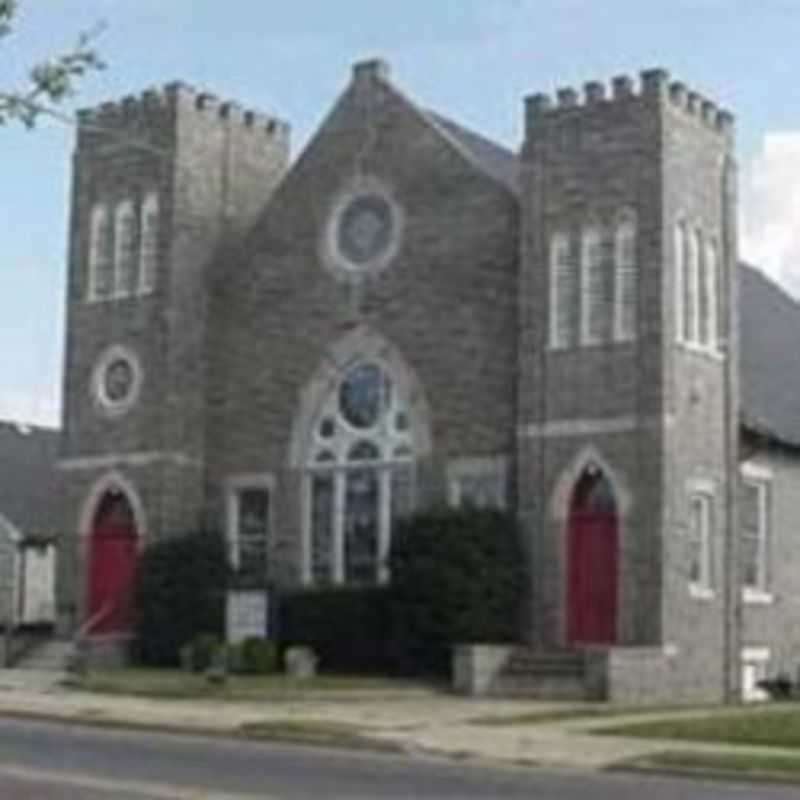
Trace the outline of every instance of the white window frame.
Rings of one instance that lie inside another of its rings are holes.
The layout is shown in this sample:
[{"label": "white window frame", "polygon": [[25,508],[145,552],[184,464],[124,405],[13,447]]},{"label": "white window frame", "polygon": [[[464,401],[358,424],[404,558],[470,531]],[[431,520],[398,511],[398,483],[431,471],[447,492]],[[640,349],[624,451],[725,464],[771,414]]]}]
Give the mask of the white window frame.
[{"label": "white window frame", "polygon": [[689,590],[691,597],[705,600],[712,599],[715,595],[714,582],[714,548],[713,544],[714,530],[714,497],[713,484],[709,481],[698,481],[690,484],[688,495],[688,509],[687,536],[690,541],[693,534],[694,506],[699,501],[702,511],[700,535],[700,577],[696,580],[692,579],[690,573]]},{"label": "white window frame", "polygon": [[[637,228],[635,215],[630,211],[626,211],[619,215],[614,232],[614,340],[618,342],[635,341],[638,322],[638,286],[639,274],[637,254]],[[626,300],[631,293],[633,297],[631,309],[626,308]],[[625,327],[626,313],[630,313],[630,328]]]},{"label": "white window frame", "polygon": [[[137,283],[136,276],[138,264],[138,256],[136,248],[136,217],[132,200],[124,199],[116,205],[114,213],[113,279],[113,297],[126,297],[135,292]],[[124,254],[123,250],[125,227],[129,223],[131,227],[131,251],[128,255],[130,259],[130,268],[132,276],[131,286],[127,288],[123,287],[122,273],[123,259]]]},{"label": "white window frame", "polygon": [[675,299],[675,307],[676,341],[684,343],[685,317],[686,312],[685,297],[685,261],[686,257],[685,234],[685,223],[682,219],[676,223],[674,230],[674,251]]},{"label": "white window frame", "polygon": [[464,505],[463,488],[464,479],[487,479],[496,482],[500,504],[498,508],[503,509],[507,508],[507,489],[508,459],[504,456],[492,457],[468,457],[451,460],[447,466],[448,503],[453,508],[460,508]]},{"label": "white window frame", "polygon": [[[235,569],[240,568],[240,556],[239,519],[239,499],[242,492],[248,490],[267,491],[269,495],[268,524],[267,537],[272,536],[274,531],[275,477],[270,472],[261,474],[250,474],[234,476],[228,479],[225,484],[226,530],[226,540],[231,566]],[[270,543],[268,538],[267,546],[269,549]]]},{"label": "white window frame", "polygon": [[743,464],[741,468],[741,479],[743,487],[747,485],[754,487],[758,495],[758,566],[759,578],[758,585],[746,585],[742,582],[742,595],[744,603],[753,604],[770,604],[775,600],[771,590],[771,554],[772,538],[771,501],[773,476],[771,470],[754,464]]},{"label": "white window frame", "polygon": [[704,257],[706,292],[708,300],[708,347],[711,351],[719,352],[719,272],[718,249],[716,242],[709,236],[705,244]]},{"label": "white window frame", "polygon": [[[574,290],[577,276],[570,245],[570,237],[563,231],[558,231],[551,236],[549,244],[549,345],[551,349],[564,349],[574,343],[575,331],[571,329],[567,338],[563,334],[566,320],[572,320],[574,326],[575,308],[568,307],[578,299]],[[565,284],[565,274],[567,284],[572,286],[573,292],[563,292]]]},{"label": "white window frame", "polygon": [[580,280],[580,339],[582,345],[594,345],[602,343],[607,330],[598,331],[594,329],[595,325],[605,329],[608,318],[608,300],[605,290],[605,260],[603,256],[604,242],[603,229],[598,223],[591,223],[583,229],[581,236]]},{"label": "white window frame", "polygon": [[[113,295],[115,281],[114,277],[113,254],[109,246],[112,232],[109,227],[112,223],[108,207],[104,204],[98,203],[93,206],[90,213],[90,225],[88,255],[88,276],[86,297],[89,302],[101,301]],[[106,294],[98,294],[98,272],[102,262],[108,273],[109,285]]]},{"label": "white window frame", "polygon": [[[140,231],[138,273],[138,294],[147,294],[154,291],[157,281],[159,258],[159,244],[160,214],[158,192],[152,190],[146,194],[140,210]],[[154,218],[154,225],[149,224],[150,217]]]}]

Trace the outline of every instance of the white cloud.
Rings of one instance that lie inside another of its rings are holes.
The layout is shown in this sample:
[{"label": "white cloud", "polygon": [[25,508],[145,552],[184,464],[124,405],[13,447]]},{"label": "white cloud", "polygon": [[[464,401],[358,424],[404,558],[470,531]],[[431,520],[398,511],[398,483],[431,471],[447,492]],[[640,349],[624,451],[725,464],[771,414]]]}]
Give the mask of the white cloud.
[{"label": "white cloud", "polygon": [[775,132],[766,134],[760,152],[743,168],[741,190],[741,231],[740,246],[743,259],[759,267],[793,294],[800,298],[800,132]]},{"label": "white cloud", "polygon": [[58,406],[53,398],[42,393],[26,391],[22,389],[10,389],[4,388],[0,394],[0,419],[7,421],[13,421],[55,427],[60,424],[60,414]]}]

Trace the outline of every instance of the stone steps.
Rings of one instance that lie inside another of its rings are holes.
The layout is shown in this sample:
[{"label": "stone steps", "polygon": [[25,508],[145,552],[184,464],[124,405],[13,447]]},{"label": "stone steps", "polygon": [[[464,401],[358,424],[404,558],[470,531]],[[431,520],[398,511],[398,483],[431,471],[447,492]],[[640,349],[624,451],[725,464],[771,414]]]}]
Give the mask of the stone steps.
[{"label": "stone steps", "polygon": [[582,653],[571,651],[536,651],[520,647],[512,653],[508,661],[500,672],[492,693],[500,696],[548,700],[583,700],[592,699],[586,684],[586,663]]},{"label": "stone steps", "polygon": [[64,671],[66,668],[74,649],[73,643],[69,640],[49,639],[36,645],[19,659],[14,666],[18,669],[27,670],[50,671]]}]

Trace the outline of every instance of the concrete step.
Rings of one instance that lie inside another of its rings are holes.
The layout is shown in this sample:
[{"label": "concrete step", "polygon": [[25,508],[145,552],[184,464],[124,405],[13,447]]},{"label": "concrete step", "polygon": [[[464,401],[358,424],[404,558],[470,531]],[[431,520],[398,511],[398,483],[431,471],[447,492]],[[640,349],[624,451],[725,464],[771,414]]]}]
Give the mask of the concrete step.
[{"label": "concrete step", "polygon": [[65,669],[73,652],[73,644],[70,640],[50,639],[37,644],[20,658],[15,665],[16,669],[48,671],[61,671]]},{"label": "concrete step", "polygon": [[498,678],[494,693],[502,696],[549,700],[582,700],[589,699],[585,678],[586,673],[585,660],[581,653],[573,651],[539,651],[526,648],[519,648],[513,652]]}]

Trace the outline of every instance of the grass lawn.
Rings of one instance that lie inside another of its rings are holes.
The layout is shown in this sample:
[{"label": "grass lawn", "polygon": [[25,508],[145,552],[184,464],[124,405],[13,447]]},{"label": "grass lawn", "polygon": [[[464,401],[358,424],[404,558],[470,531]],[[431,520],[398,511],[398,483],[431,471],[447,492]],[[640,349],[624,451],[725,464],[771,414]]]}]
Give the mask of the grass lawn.
[{"label": "grass lawn", "polygon": [[593,732],[602,735],[611,735],[744,745],[789,748],[800,748],[800,706],[783,706],[778,708],[762,708],[732,712],[720,712],[679,719],[627,724],[622,726],[599,729]]},{"label": "grass lawn", "polygon": [[800,781],[800,757],[796,758],[779,755],[745,755],[721,753],[703,753],[676,751],[670,751],[649,756],[632,763],[633,767],[678,769],[694,771],[730,773],[745,777],[758,777],[783,779],[795,782]]},{"label": "grass lawn", "polygon": [[[468,720],[469,724],[488,727],[508,727],[534,725],[573,720],[600,718],[607,716],[612,716],[616,713],[610,709],[586,707],[576,707],[543,711],[535,711],[516,714],[494,715],[487,715],[473,718]],[[624,712],[615,712],[619,714]]]},{"label": "grass lawn", "polygon": [[121,668],[123,669],[91,670],[88,675],[76,681],[72,687],[79,690],[107,694],[172,699],[208,698],[235,701],[298,699],[311,695],[318,697],[320,692],[332,697],[365,692],[389,695],[416,690],[433,690],[432,685],[379,677],[339,676],[318,676],[309,680],[299,681],[280,674],[260,676],[247,676],[231,675],[223,685],[210,684],[204,675],[189,673],[174,669]]}]

